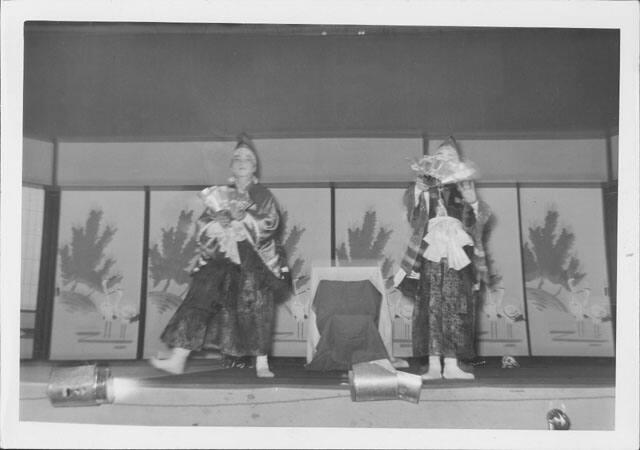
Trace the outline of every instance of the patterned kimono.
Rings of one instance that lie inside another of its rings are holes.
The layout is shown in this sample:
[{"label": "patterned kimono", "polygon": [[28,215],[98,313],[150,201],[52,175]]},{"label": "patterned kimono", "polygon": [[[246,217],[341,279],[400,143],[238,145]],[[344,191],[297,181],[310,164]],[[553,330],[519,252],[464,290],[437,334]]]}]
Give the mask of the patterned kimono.
[{"label": "patterned kimono", "polygon": [[240,264],[234,263],[220,247],[219,243],[202,232],[213,219],[210,209],[205,210],[198,222],[199,260],[192,274],[191,286],[183,302],[170,320],[161,336],[162,341],[171,347],[178,347],[192,350],[209,349],[218,349],[224,354],[237,357],[263,355],[268,354],[272,339],[274,312],[274,299],[286,295],[287,283],[283,277],[282,269],[284,258],[278,250],[274,237],[278,229],[280,218],[276,200],[268,189],[259,184],[251,184],[248,189],[249,207],[240,223],[244,228],[246,238],[237,243]]},{"label": "patterned kimono", "polygon": [[456,185],[452,184],[443,186],[442,195],[448,216],[460,220],[473,245],[464,246],[464,250],[471,263],[459,270],[450,267],[446,258],[438,262],[431,261],[423,256],[428,247],[424,238],[428,231],[429,220],[436,216],[439,196],[437,188],[430,188],[427,201],[424,195],[420,195],[416,203],[414,184],[405,192],[405,202],[408,212],[408,218],[413,230],[413,235],[401,265],[402,269],[407,275],[398,287],[415,300],[412,321],[412,340],[414,356],[441,355],[446,357],[469,358],[475,357],[475,298],[474,285],[482,281],[486,282],[486,262],[482,240],[482,234],[489,215],[488,206],[483,202],[479,202],[477,215],[471,205],[464,202]]}]

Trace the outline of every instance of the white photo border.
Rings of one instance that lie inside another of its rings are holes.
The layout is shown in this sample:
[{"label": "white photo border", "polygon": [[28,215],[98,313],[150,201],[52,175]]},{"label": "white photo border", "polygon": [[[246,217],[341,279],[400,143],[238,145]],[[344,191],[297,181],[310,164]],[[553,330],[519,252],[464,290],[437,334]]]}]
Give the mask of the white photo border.
[{"label": "white photo border", "polygon": [[[324,0],[320,1],[196,0],[185,2],[162,0],[94,0],[90,2],[74,0],[2,0],[1,135],[2,152],[0,254],[2,297],[0,304],[1,334],[1,446],[11,448],[27,447],[70,448],[249,448],[349,448],[610,448],[614,445],[630,448],[638,447],[638,297],[638,243],[639,141],[638,128],[639,6],[637,2],[584,1],[576,2],[550,1],[452,1]],[[20,422],[18,416],[19,356],[18,348],[20,273],[20,239],[22,150],[24,22],[32,20],[127,22],[176,22],[393,25],[582,28],[601,28],[620,29],[620,48],[621,52],[619,146],[621,164],[619,173],[618,278],[618,315],[616,377],[615,431],[551,433],[546,431],[280,428],[242,428],[241,434],[233,427],[210,428],[148,427],[60,424]]]}]

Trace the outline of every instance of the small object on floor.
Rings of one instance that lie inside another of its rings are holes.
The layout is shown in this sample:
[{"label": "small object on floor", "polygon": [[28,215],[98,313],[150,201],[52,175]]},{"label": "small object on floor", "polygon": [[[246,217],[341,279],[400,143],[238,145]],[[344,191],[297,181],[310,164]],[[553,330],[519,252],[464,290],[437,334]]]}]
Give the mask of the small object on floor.
[{"label": "small object on floor", "polygon": [[349,380],[351,392],[351,397],[353,401],[367,401],[400,399],[414,403],[418,403],[420,396],[422,384],[422,380],[420,376],[396,370],[387,358],[378,360],[354,364],[349,372]]},{"label": "small object on floor", "polygon": [[566,413],[560,409],[554,408],[547,413],[546,417],[548,425],[548,430],[569,430],[571,425],[570,419]]},{"label": "small object on floor", "polygon": [[47,394],[54,407],[85,406],[96,406],[107,403],[113,403],[115,399],[115,394],[109,366],[89,365],[66,367],[54,367],[50,375],[49,384],[47,388]]},{"label": "small object on floor", "polygon": [[226,355],[223,359],[223,368],[239,368],[237,369],[253,368],[254,365],[249,358],[243,357],[235,357]]},{"label": "small object on floor", "polygon": [[467,364],[471,365],[473,367],[484,367],[486,364],[486,360],[475,360],[477,361],[472,361]]},{"label": "small object on floor", "polygon": [[503,356],[502,359],[502,368],[510,369],[513,368],[518,368],[521,366],[520,365],[513,356]]}]

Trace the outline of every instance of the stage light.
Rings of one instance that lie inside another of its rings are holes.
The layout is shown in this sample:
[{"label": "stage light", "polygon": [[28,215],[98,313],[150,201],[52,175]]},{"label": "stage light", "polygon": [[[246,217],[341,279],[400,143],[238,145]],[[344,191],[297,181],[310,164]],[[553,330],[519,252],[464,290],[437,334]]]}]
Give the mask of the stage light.
[{"label": "stage light", "polygon": [[83,406],[96,406],[107,403],[113,403],[115,396],[114,384],[111,375],[111,369],[107,366],[94,364],[68,367],[54,367],[51,372],[47,393],[51,402],[54,407]]},{"label": "stage light", "polygon": [[113,377],[113,392],[114,402],[121,401],[131,397],[138,392],[141,385],[140,381],[133,379],[121,378],[117,378]]},{"label": "stage light", "polygon": [[365,401],[399,399],[405,400],[414,403],[418,403],[420,396],[422,385],[422,379],[420,376],[396,370],[389,360],[378,360],[374,361],[354,364],[349,372],[349,379],[352,401]]},{"label": "stage light", "polygon": [[570,419],[566,413],[560,409],[554,408],[548,412],[546,417],[549,429],[550,430],[568,430],[571,425]]}]

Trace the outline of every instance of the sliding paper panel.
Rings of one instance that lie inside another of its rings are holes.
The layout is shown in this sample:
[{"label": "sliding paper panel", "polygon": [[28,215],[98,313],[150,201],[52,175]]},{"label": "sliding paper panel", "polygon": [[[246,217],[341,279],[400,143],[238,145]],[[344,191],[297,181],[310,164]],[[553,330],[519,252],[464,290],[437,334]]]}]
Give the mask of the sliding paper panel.
[{"label": "sliding paper panel", "polygon": [[203,209],[202,202],[197,196],[197,191],[152,191],[150,197],[150,224],[146,314],[144,342],[144,357],[147,358],[168,349],[160,340],[160,336],[170,318],[181,303],[189,287],[190,273],[196,256],[195,223]]},{"label": "sliding paper panel", "polygon": [[21,253],[21,277],[20,330],[20,358],[32,358],[33,353],[35,320],[39,281],[42,238],[42,230],[44,210],[44,192],[43,188],[23,187],[22,192]]},{"label": "sliding paper panel", "polygon": [[143,239],[144,194],[140,191],[63,191],[61,198],[59,249],[57,261],[56,290],[53,312],[51,359],[120,359],[135,358],[137,349]]},{"label": "sliding paper panel", "polygon": [[602,199],[601,188],[522,188],[521,199],[524,268],[532,350],[532,355],[583,356],[613,356],[613,335],[605,250]]},{"label": "sliding paper panel", "polygon": [[521,255],[519,247],[519,227],[516,188],[478,188],[478,196],[487,203],[493,214],[485,230],[486,238],[487,261],[490,267],[490,287],[483,291],[480,303],[476,309],[477,319],[477,353],[484,356],[528,355],[528,348],[526,322],[527,316],[524,301]]},{"label": "sliding paper panel", "polygon": [[344,189],[336,189],[335,201],[336,253],[338,264],[345,265],[361,261],[381,264],[382,274],[387,282],[387,294],[393,325],[393,356],[412,356],[411,336],[411,317],[413,309],[413,303],[392,286],[391,279],[398,269],[406,248],[410,235],[410,229],[403,202],[404,188],[374,189]]},{"label": "sliding paper panel", "polygon": [[330,262],[331,254],[331,219],[330,190],[326,188],[280,188],[271,190],[277,199],[281,209],[282,217],[280,240],[284,247],[294,282],[294,294],[289,298],[277,305],[276,312],[272,352],[273,356],[306,356],[306,347],[307,325],[305,320],[309,306],[313,299],[310,298],[310,277],[312,264],[321,261]]}]

